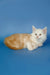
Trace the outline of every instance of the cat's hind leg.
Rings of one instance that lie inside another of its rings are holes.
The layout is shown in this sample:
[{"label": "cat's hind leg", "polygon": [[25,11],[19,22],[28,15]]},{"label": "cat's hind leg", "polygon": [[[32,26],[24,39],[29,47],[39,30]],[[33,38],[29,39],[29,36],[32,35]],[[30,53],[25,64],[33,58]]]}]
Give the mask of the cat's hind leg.
[{"label": "cat's hind leg", "polygon": [[33,50],[39,47],[38,46],[38,45],[28,42],[27,45],[28,50],[32,51]]},{"label": "cat's hind leg", "polygon": [[27,45],[27,49],[31,51],[34,49],[30,42],[28,42]]}]

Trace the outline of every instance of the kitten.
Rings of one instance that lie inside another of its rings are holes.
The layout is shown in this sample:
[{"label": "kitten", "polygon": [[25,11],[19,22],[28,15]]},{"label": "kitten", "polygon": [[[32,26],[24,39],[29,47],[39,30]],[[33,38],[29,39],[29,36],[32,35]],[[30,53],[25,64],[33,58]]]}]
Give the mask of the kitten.
[{"label": "kitten", "polygon": [[32,50],[33,50],[39,47],[40,45],[41,47],[47,38],[47,28],[46,27],[43,29],[36,29],[33,25],[32,28],[33,30],[31,34],[14,34],[6,38],[5,38],[4,42],[6,46],[12,49],[16,50],[26,48],[31,51]]}]

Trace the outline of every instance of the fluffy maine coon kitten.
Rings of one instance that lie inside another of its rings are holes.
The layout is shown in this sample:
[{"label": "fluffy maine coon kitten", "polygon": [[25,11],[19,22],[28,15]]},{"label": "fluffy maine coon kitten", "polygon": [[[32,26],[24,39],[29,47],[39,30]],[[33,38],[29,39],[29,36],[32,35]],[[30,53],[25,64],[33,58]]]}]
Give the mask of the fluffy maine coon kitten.
[{"label": "fluffy maine coon kitten", "polygon": [[37,47],[42,46],[44,42],[47,38],[47,28],[46,27],[43,29],[37,29],[33,26],[32,25],[33,32],[30,34],[14,34],[6,38],[5,38],[4,42],[6,46],[12,49],[16,50],[26,48],[31,51],[32,50],[36,49]]}]

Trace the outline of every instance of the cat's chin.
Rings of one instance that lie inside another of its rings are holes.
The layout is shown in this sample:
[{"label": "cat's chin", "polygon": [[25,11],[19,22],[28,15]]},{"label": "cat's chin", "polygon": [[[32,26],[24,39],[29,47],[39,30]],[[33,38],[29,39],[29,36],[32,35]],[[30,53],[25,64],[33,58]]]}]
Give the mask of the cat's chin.
[{"label": "cat's chin", "polygon": [[43,41],[41,38],[37,38],[39,39],[36,38],[37,42],[40,43],[44,42]]}]

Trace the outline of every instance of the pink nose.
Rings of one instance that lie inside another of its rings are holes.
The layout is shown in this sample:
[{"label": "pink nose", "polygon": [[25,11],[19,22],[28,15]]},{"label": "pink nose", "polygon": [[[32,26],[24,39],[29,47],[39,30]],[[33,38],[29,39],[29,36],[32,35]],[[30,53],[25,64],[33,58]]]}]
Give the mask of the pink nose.
[{"label": "pink nose", "polygon": [[39,36],[36,37],[39,38]]}]

